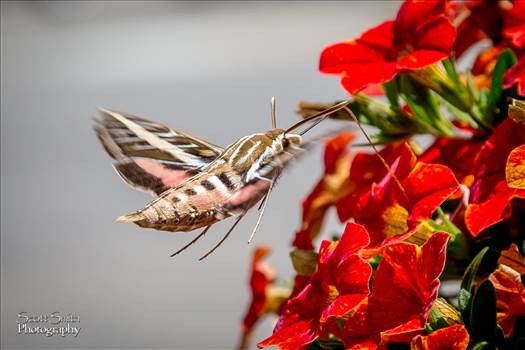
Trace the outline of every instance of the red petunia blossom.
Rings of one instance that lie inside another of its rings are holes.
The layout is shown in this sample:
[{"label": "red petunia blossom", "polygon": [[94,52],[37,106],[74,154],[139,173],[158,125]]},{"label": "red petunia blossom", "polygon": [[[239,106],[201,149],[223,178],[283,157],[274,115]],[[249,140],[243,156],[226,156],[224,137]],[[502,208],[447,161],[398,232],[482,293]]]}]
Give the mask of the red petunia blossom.
[{"label": "red petunia blossom", "polygon": [[244,349],[248,348],[253,329],[261,317],[270,312],[277,312],[280,307],[286,300],[291,291],[273,285],[276,278],[276,271],[268,265],[263,259],[271,252],[271,248],[264,246],[259,246],[253,251],[250,281],[250,288],[252,295],[250,304],[242,322],[242,331],[238,349]]},{"label": "red petunia blossom", "polygon": [[521,275],[525,274],[525,259],[520,253],[516,245],[512,244],[508,250],[504,251],[498,261],[499,265],[497,269],[488,277],[495,287],[498,311],[497,316],[498,323],[502,328],[506,335],[511,335],[514,327],[514,322],[516,317],[525,316],[525,288],[521,280]]},{"label": "red petunia blossom", "polygon": [[421,69],[446,58],[450,55],[455,37],[455,28],[444,15],[445,1],[429,1],[407,0],[401,6],[395,20],[387,21],[365,32],[357,39],[332,45],[325,48],[321,54],[319,68],[322,73],[341,75],[343,87],[352,94],[356,93],[370,84],[386,82],[390,80],[397,74],[401,72]]},{"label": "red petunia blossom", "polygon": [[317,271],[312,275],[310,281],[300,294],[288,302],[274,330],[273,335],[258,344],[259,347],[278,346],[282,349],[288,349],[295,350],[303,348],[325,332],[325,327],[333,318],[340,317],[348,313],[367,297],[369,293],[369,281],[372,271],[371,266],[358,255],[359,251],[370,242],[366,229],[354,223],[348,223],[339,242],[323,241],[320,248]]},{"label": "red petunia blossom", "polygon": [[[356,222],[366,227],[370,235],[371,242],[368,248],[373,255],[373,250],[390,243],[407,238],[420,229],[424,231],[424,223],[431,218],[433,212],[448,198],[459,189],[459,185],[453,173],[448,167],[438,164],[426,164],[418,161],[408,145],[404,143],[399,156],[389,165],[396,176],[399,183],[388,173],[379,181],[368,187],[368,191],[359,198],[360,206],[358,211],[354,212],[352,216]],[[355,171],[352,163],[351,171]],[[363,168],[358,171],[368,171]]]},{"label": "red petunia blossom", "polygon": [[347,175],[350,164],[350,158],[348,150],[350,144],[354,138],[354,133],[343,133],[332,138],[326,141],[324,153],[324,174],[312,191],[302,203],[302,224],[294,239],[293,246],[300,249],[313,250],[313,239],[317,236],[320,231],[326,212],[330,206],[334,204],[340,194],[341,185]]},{"label": "red petunia blossom", "polygon": [[448,167],[453,171],[457,179],[465,185],[470,186],[473,180],[473,165],[476,156],[483,144],[482,140],[472,139],[452,139],[445,137],[439,137],[434,142],[419,158],[419,161],[427,163],[434,163],[446,165]]},{"label": "red petunia blossom", "polygon": [[476,157],[474,169],[475,181],[471,188],[469,203],[465,212],[465,224],[473,236],[477,236],[485,229],[511,216],[511,199],[516,198],[525,198],[525,189],[510,188],[506,180],[506,165],[508,156],[514,148],[525,144],[525,125],[518,124],[508,118],[497,126]]},{"label": "red petunia blossom", "polygon": [[466,329],[463,325],[453,325],[436,331],[427,336],[417,335],[411,342],[411,350],[466,350],[468,346],[470,337]]},{"label": "red petunia blossom", "polygon": [[[366,204],[367,197],[371,184],[380,182],[388,173],[388,171],[380,159],[377,154],[359,151],[353,157],[348,175],[341,187],[341,194],[336,204],[337,211],[340,221],[344,222],[350,218],[358,215]],[[388,145],[379,151],[380,156],[390,165],[398,158],[405,146],[401,142]]]},{"label": "red petunia blossom", "polygon": [[372,294],[362,302],[352,314],[347,315],[343,328],[333,328],[334,334],[342,339],[347,349],[368,349],[372,350],[391,342],[403,342],[408,343],[416,335],[422,332],[432,306],[437,297],[440,282],[438,278],[442,271],[445,263],[447,242],[450,235],[443,232],[439,232],[432,235],[422,247],[402,241],[386,247],[381,250],[382,258],[372,283]]},{"label": "red petunia blossom", "polygon": [[502,34],[506,12],[503,2],[487,0],[473,0],[461,1],[454,0],[447,2],[446,10],[449,18],[457,27],[457,35],[454,44],[454,49],[456,57],[460,57],[463,53],[473,45],[483,39],[490,39],[496,44],[500,43],[502,39]]},{"label": "red petunia blossom", "polygon": [[505,26],[503,31],[503,35],[510,43],[513,48],[520,49],[525,49],[525,0],[515,0],[512,5],[512,9],[507,12],[504,18],[505,22]]},{"label": "red petunia blossom", "polygon": [[509,88],[515,85],[517,86],[518,95],[525,96],[525,54],[518,62],[505,73],[504,78],[504,87]]}]

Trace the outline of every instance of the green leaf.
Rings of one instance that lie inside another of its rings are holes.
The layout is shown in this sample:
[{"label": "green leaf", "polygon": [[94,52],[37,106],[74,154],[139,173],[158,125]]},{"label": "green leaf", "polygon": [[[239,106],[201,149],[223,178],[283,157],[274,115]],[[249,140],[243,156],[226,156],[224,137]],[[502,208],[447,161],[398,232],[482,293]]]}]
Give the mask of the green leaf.
[{"label": "green leaf", "polygon": [[497,325],[496,318],[496,298],[494,286],[489,280],[485,280],[479,287],[473,298],[472,304],[471,317],[472,335],[475,340],[484,341],[482,340],[488,341],[491,343],[495,343],[496,337],[496,329]]},{"label": "green leaf", "polygon": [[394,79],[389,82],[383,84],[382,86],[386,96],[391,105],[394,106],[399,107],[399,94],[396,81],[395,79]]},{"label": "green leaf", "polygon": [[504,49],[499,56],[494,69],[492,77],[492,82],[488,101],[490,106],[496,106],[502,94],[503,90],[503,77],[506,71],[516,63],[516,57],[513,52],[509,49]]},{"label": "green leaf", "polygon": [[495,347],[491,345],[487,342],[483,341],[483,342],[476,343],[472,348],[472,350],[485,350],[494,349]]},{"label": "green leaf", "polygon": [[464,273],[460,289],[458,295],[458,307],[466,326],[469,331],[472,329],[471,324],[471,315],[473,287],[479,267],[485,255],[489,249],[488,247],[485,247],[476,255],[467,268]]},{"label": "green leaf", "polygon": [[489,249],[489,247],[484,247],[474,258],[465,271],[462,281],[461,285],[461,289],[471,292],[476,276],[478,270],[483,258]]}]

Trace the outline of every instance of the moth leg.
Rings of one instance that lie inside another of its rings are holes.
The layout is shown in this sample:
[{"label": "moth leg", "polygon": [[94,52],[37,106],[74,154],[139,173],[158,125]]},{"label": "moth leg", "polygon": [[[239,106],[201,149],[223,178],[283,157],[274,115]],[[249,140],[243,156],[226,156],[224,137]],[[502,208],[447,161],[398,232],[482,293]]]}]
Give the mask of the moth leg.
[{"label": "moth leg", "polygon": [[244,216],[246,214],[241,214],[237,219],[225,235],[214,247],[203,256],[197,260],[201,261],[207,257],[211,254],[226,240],[233,230]]},{"label": "moth leg", "polygon": [[212,225],[209,225],[197,236],[191,241],[180,249],[171,255],[170,257],[175,257],[173,256],[177,255],[186,249],[193,244],[199,239],[205,235]]},{"label": "moth leg", "polygon": [[264,197],[259,207],[260,212],[255,226],[249,239],[247,243],[250,244],[259,226],[267,204],[269,196],[275,182],[275,180],[276,176],[274,176],[271,182],[267,192]]}]

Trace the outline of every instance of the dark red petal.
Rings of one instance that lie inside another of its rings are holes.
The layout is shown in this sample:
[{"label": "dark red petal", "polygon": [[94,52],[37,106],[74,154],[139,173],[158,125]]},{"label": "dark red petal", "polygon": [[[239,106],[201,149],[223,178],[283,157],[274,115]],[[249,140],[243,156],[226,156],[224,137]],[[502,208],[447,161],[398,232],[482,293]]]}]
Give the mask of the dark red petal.
[{"label": "dark red petal", "polygon": [[401,70],[415,70],[423,68],[429,65],[437,62],[447,58],[449,54],[437,51],[429,50],[415,50],[406,56],[400,59],[397,64],[397,68]]},{"label": "dark red petal", "polygon": [[525,56],[523,56],[518,62],[505,73],[504,78],[504,87],[509,88],[517,84],[518,90],[518,94],[525,97]]},{"label": "dark red petal", "polygon": [[518,49],[522,49],[525,48],[525,1],[522,0],[518,1],[514,1],[512,9],[506,13],[505,20],[505,28],[503,33],[506,38],[510,40],[512,46]]},{"label": "dark red petal", "polygon": [[349,65],[346,65],[341,82],[342,86],[351,94],[355,94],[370,84],[381,83],[390,81],[397,73],[396,62],[391,62],[379,61],[375,63],[357,63]]},{"label": "dark red petal", "polygon": [[457,179],[461,182],[467,176],[473,174],[474,170],[474,164],[475,158],[479,151],[483,143],[483,142],[473,139],[452,139],[445,137],[439,137],[419,158],[420,161],[426,163],[434,163],[446,165],[448,167],[453,171]]},{"label": "dark red petal", "polygon": [[414,46],[415,51],[420,50],[430,50],[440,52],[448,56],[452,50],[456,35],[456,29],[445,16],[439,16],[427,21],[424,25],[417,27],[415,34],[416,36]]},{"label": "dark red petal", "polygon": [[331,74],[339,74],[348,70],[350,65],[359,64],[371,64],[375,63],[379,64],[385,62],[382,51],[373,48],[355,41],[349,41],[335,44],[327,47],[322,51],[320,59],[319,68],[320,72]]},{"label": "dark red petal", "polygon": [[416,34],[416,30],[422,22],[444,14],[445,6],[445,1],[435,0],[407,0],[401,5],[394,23],[394,30],[395,40],[403,42],[407,42]]},{"label": "dark red petal", "polygon": [[469,335],[466,329],[463,325],[453,325],[436,331],[427,336],[418,336],[413,339],[411,343],[411,350],[466,350],[469,343]]}]

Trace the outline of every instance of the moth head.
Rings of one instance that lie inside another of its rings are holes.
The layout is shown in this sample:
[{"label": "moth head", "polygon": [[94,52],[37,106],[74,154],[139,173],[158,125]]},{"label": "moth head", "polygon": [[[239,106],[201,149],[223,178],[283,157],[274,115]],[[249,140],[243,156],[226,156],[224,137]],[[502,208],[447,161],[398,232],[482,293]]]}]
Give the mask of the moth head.
[{"label": "moth head", "polygon": [[298,135],[299,134],[287,133],[281,129],[275,129],[267,132],[266,135],[273,140],[273,143],[280,145],[282,149],[286,149],[291,146],[295,146],[297,147],[301,146],[303,141],[302,136]]},{"label": "moth head", "polygon": [[301,146],[303,142],[303,137],[297,134],[287,133],[283,133],[282,142],[281,140],[284,149],[288,148],[290,146]]}]

